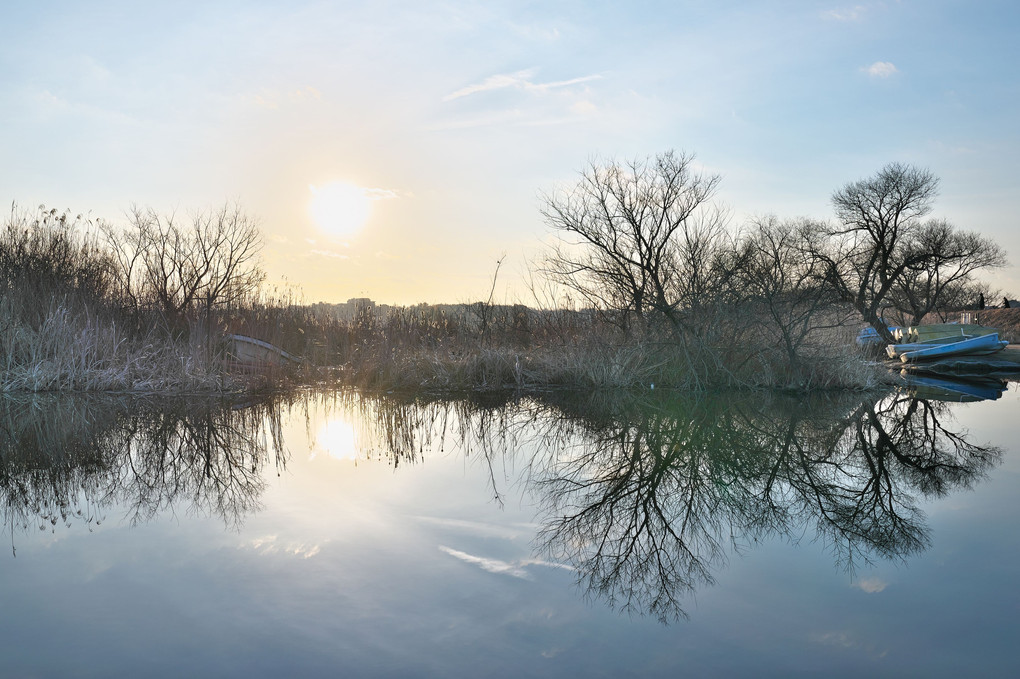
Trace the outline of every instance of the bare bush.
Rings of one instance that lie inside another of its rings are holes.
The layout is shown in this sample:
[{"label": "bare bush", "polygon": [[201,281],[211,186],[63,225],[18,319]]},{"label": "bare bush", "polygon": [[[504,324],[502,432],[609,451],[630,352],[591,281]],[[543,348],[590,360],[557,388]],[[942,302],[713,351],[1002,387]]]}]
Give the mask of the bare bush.
[{"label": "bare bush", "polygon": [[109,227],[105,230],[107,241],[117,260],[120,291],[138,308],[157,308],[171,327],[202,317],[207,321],[214,310],[228,307],[253,293],[265,278],[258,261],[263,241],[257,222],[235,206],[226,205],[218,210],[195,213],[187,224],[173,214],[164,216],[151,209],[132,207],[126,232],[122,234]]},{"label": "bare bush", "polygon": [[820,282],[821,266],[818,260],[812,257],[805,246],[816,226],[808,220],[780,220],[773,215],[754,219],[745,231],[733,253],[733,260],[730,264],[735,281],[732,287],[747,318],[752,319],[757,333],[755,344],[765,350],[777,349],[783,353],[793,382],[801,382],[805,349],[814,349],[810,343],[823,343],[820,338],[831,339],[831,331],[844,327],[848,322],[851,310],[826,286]]}]

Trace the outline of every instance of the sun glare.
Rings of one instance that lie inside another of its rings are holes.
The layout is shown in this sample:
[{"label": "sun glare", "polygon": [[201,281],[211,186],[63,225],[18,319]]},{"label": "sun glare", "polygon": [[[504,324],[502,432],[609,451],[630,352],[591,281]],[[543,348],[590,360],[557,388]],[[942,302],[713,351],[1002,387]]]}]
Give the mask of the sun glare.
[{"label": "sun glare", "polygon": [[331,457],[338,460],[355,460],[359,457],[354,427],[348,422],[341,420],[330,420],[321,427],[316,437],[317,448],[324,451]]},{"label": "sun glare", "polygon": [[371,209],[371,200],[366,194],[365,190],[351,183],[336,181],[318,186],[310,186],[311,198],[309,204],[309,211],[316,225],[323,231],[329,234],[342,237],[353,235],[363,227],[369,216]]}]

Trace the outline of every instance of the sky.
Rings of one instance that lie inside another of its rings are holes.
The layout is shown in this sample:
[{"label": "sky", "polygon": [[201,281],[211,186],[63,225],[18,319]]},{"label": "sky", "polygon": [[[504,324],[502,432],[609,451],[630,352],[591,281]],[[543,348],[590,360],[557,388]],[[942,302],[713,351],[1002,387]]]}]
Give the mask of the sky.
[{"label": "sky", "polygon": [[925,167],[942,179],[934,215],[994,239],[1007,250],[1012,265],[985,277],[994,285],[1020,297],[1020,45],[1020,6],[1011,0],[966,1],[594,2],[409,1],[335,2],[0,2],[0,200],[26,208],[44,205],[123,224],[132,205],[186,215],[235,202],[262,225],[267,282],[311,302],[367,297],[389,304],[468,302],[487,297],[500,258],[495,300],[533,302],[526,283],[553,235],[540,214],[544,194],[573,182],[590,159],[638,159],[671,149],[694,153],[702,170],[722,176],[717,199],[736,231],[755,215],[832,219],[831,192],[894,161]]}]

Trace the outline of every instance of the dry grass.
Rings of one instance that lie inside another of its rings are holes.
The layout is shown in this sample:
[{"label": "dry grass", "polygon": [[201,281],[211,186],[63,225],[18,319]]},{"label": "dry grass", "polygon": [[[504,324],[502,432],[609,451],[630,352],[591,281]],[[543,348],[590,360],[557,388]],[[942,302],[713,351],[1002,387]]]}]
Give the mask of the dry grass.
[{"label": "dry grass", "polygon": [[[244,390],[295,382],[329,382],[373,390],[426,391],[655,388],[702,390],[717,388],[866,389],[880,383],[882,372],[850,348],[853,342],[840,335],[820,336],[804,346],[794,366],[785,354],[748,329],[741,333],[739,343],[722,336],[675,341],[650,337],[630,337],[596,318],[578,313],[569,324],[558,316],[547,325],[535,311],[526,331],[496,327],[481,336],[467,318],[456,318],[435,308],[418,307],[382,318],[367,316],[349,321],[317,318],[305,308],[256,308],[249,312],[264,328],[247,318],[247,332],[280,344],[307,359],[306,369],[295,375],[232,371],[216,341],[221,330],[176,336],[155,329],[129,330],[115,315],[91,312],[88,306],[53,304],[35,325],[19,321],[6,298],[0,305],[0,391],[56,391],[194,392]],[[233,311],[244,320],[245,311]]]},{"label": "dry grass", "polygon": [[0,336],[0,391],[77,391],[176,392],[223,391],[246,389],[252,382],[224,372],[219,354],[200,344],[171,338],[155,333],[139,336],[123,332],[113,320],[97,318],[87,312],[75,312],[64,306],[54,306],[45,313],[38,327],[20,323],[5,310],[6,304],[0,302],[0,316],[4,323]]},{"label": "dry grass", "polygon": [[729,346],[721,350],[706,346],[694,347],[665,342],[611,342],[595,336],[572,343],[533,346],[461,344],[459,348],[403,347],[399,350],[357,353],[345,364],[337,379],[344,384],[374,390],[414,390],[447,391],[480,390],[602,389],[667,388],[696,391],[720,388],[843,389],[864,390],[876,387],[887,378],[884,370],[853,350],[844,349],[852,345],[810,347],[792,370],[783,353],[770,350],[742,351]]}]

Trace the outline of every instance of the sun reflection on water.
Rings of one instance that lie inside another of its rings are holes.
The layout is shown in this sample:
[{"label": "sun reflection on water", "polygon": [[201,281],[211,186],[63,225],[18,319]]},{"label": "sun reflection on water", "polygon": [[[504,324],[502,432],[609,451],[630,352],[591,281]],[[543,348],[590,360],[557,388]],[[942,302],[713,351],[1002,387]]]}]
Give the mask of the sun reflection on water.
[{"label": "sun reflection on water", "polygon": [[359,459],[357,439],[354,427],[349,421],[338,419],[333,419],[324,423],[317,432],[314,443],[311,447],[310,459],[314,459],[320,451],[333,459],[355,461]]}]

